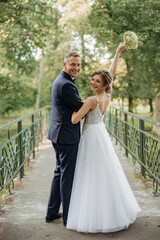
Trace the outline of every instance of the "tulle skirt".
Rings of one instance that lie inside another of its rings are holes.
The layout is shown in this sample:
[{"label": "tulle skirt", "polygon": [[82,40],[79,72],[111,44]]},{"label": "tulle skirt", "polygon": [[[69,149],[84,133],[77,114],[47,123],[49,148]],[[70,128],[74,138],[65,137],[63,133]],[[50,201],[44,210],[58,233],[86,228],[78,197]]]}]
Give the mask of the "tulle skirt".
[{"label": "tulle skirt", "polygon": [[129,225],[135,221],[137,214],[141,210],[134,196],[114,149],[108,133],[103,122],[99,124],[85,124],[83,130],[79,146],[76,166],[71,197],[67,222],[67,229],[76,230],[80,232],[87,232],[91,233],[102,232],[113,232],[128,228]]}]

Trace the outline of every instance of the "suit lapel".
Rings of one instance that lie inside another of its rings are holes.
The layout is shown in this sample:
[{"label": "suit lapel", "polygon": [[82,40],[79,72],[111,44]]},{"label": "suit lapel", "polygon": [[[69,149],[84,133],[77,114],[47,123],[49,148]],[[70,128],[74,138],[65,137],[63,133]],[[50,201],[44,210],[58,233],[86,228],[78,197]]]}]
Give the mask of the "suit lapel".
[{"label": "suit lapel", "polygon": [[67,73],[64,71],[61,72],[61,73],[66,79],[70,81],[75,85],[77,93],[80,98],[81,100],[81,98],[78,91],[77,87],[75,83],[68,73]]},{"label": "suit lapel", "polygon": [[67,79],[74,83],[73,79],[71,78],[69,74],[64,71],[62,71],[61,74]]}]

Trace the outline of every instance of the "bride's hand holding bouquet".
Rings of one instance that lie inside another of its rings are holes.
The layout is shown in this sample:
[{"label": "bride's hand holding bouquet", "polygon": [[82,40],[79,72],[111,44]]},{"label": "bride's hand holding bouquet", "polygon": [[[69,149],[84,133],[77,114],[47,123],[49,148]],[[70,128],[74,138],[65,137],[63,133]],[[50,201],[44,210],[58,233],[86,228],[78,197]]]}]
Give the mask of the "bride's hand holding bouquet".
[{"label": "bride's hand holding bouquet", "polygon": [[118,47],[117,50],[119,53],[122,52],[125,48],[126,50],[125,42],[121,43]]},{"label": "bride's hand holding bouquet", "polygon": [[117,49],[117,50],[119,53],[125,49],[137,49],[138,47],[138,45],[142,45],[142,44],[139,40],[138,42],[138,38],[137,36],[134,32],[130,31],[128,31],[124,33],[123,38],[124,42],[120,44],[118,48]]}]

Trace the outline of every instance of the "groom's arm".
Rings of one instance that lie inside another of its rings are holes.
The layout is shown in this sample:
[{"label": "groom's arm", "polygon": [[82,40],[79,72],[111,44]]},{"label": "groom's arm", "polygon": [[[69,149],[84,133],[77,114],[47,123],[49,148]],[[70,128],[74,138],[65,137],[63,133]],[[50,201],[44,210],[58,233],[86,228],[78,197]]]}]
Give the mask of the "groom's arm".
[{"label": "groom's arm", "polygon": [[76,112],[82,107],[83,103],[81,100],[81,99],[76,88],[71,84],[67,83],[63,85],[62,90],[62,98],[70,107],[73,111],[73,112],[76,111]]}]

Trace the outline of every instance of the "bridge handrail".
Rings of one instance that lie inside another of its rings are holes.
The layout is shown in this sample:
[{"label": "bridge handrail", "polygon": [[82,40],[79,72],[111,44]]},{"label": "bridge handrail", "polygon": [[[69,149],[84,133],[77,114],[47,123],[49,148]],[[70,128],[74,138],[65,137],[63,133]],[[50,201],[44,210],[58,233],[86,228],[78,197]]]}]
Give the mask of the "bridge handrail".
[{"label": "bridge handrail", "polygon": [[153,121],[132,113],[126,111],[110,105],[108,110],[105,116],[106,116],[105,120],[106,126],[111,135],[116,139],[116,144],[119,142],[125,150],[126,156],[130,155],[134,163],[137,162],[140,164],[142,176],[152,178],[153,182],[153,187],[155,188],[155,192],[157,192],[160,185],[160,138],[152,134],[147,132],[145,128],[145,124],[147,123],[151,124],[148,126],[151,128],[156,126],[156,128],[160,129],[160,123]]},{"label": "bridge handrail", "polygon": [[[8,187],[10,194],[14,189],[14,181],[16,176],[20,173],[20,180],[24,175],[24,165],[26,162],[30,165],[30,157],[32,153],[35,159],[35,150],[38,146],[40,142],[42,142],[44,136],[46,136],[50,122],[51,114],[50,115],[51,106],[48,105],[44,107],[16,119],[11,122],[0,127],[0,131],[4,130],[6,134],[5,136],[5,140],[0,146],[0,192],[1,192]],[[22,126],[22,121],[27,119],[27,125]],[[11,135],[11,126],[14,131]],[[28,117],[30,117],[29,119],[28,121]],[[17,124],[16,126],[13,124]]]},{"label": "bridge handrail", "polygon": [[39,112],[48,108],[52,108],[51,107],[50,105],[46,105],[45,107],[41,108],[30,113],[16,119],[0,127],[0,130],[2,130],[8,127],[9,127],[14,124],[24,119],[25,118],[29,117],[30,116]]},{"label": "bridge handrail", "polygon": [[120,110],[119,111],[127,114],[137,118],[145,121],[146,122],[150,123],[157,126],[160,126],[160,123],[149,119],[143,117],[130,112],[126,111],[122,109],[120,109],[116,107],[111,105],[110,107],[112,107],[114,109]]},{"label": "bridge handrail", "polygon": [[[29,165],[29,159],[31,154],[33,154],[33,159],[35,156],[35,149],[42,140],[44,135],[48,132],[48,128],[50,121],[51,113],[50,115],[51,105],[46,106],[37,110],[18,118],[11,122],[0,127],[0,130],[5,130],[3,129],[8,128],[8,138],[0,147],[0,192],[8,186],[10,192],[11,186],[12,184],[14,187],[14,179],[17,174],[20,173],[20,178],[22,178],[24,174],[24,165],[27,160]],[[105,120],[106,126],[111,135],[116,139],[116,143],[120,143],[124,148],[127,157],[130,154],[134,163],[137,162],[139,163],[141,168],[141,172],[144,177],[148,177],[152,178],[154,187],[156,192],[157,192],[160,185],[160,139],[145,131],[145,121],[156,127],[160,128],[160,123],[153,121],[132,113],[126,111],[113,106],[109,106],[109,110],[105,116]],[[17,122],[17,132],[11,137],[10,130],[11,126]],[[31,123],[24,127],[22,127],[22,120],[29,117],[31,117]],[[133,120],[138,119],[138,127],[136,122]],[[109,119],[106,122],[106,117]]]}]

